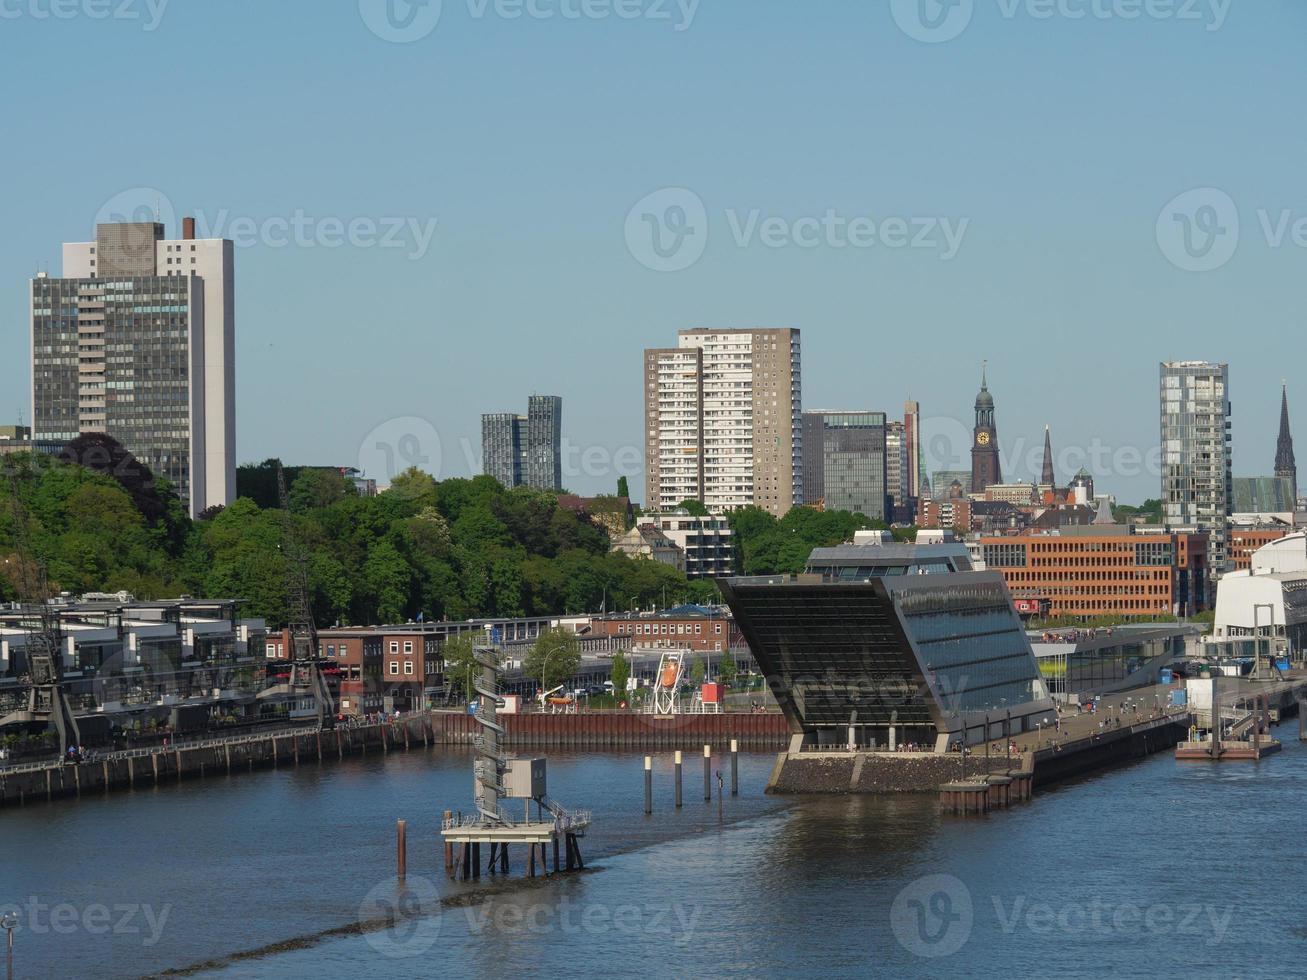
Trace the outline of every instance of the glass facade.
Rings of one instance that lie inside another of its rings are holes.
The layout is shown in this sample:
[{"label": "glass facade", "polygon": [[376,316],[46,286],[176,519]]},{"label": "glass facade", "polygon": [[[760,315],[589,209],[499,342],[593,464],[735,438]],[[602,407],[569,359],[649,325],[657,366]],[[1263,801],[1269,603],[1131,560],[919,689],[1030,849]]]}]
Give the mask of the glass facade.
[{"label": "glass facade", "polygon": [[811,503],[824,499],[826,509],[861,513],[874,520],[886,520],[887,514],[886,415],[879,412],[806,412],[803,421],[803,481],[805,501]]},{"label": "glass facade", "polygon": [[[1011,711],[1014,730],[1021,730],[1024,716],[1049,710],[1048,696],[1028,641],[998,574],[966,572],[940,576],[910,576],[853,582],[788,579],[728,579],[720,587],[753,654],[793,727],[820,742],[840,739],[850,725],[872,729],[899,726],[901,737],[931,742],[938,733],[970,731],[978,724],[977,714]],[[868,733],[883,744],[885,736]]]},{"label": "glass facade", "polygon": [[35,279],[32,283],[33,329],[34,432],[37,439],[67,442],[84,432],[103,432],[113,437],[152,471],[174,483],[184,501],[190,499],[193,441],[192,341],[198,325],[192,319],[199,282],[191,277],[144,276],[118,279]]}]

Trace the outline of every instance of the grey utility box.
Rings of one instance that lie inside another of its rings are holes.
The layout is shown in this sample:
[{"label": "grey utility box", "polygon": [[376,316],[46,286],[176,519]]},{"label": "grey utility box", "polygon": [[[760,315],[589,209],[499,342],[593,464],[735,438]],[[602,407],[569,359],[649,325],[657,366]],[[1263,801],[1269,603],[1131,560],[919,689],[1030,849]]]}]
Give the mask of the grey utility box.
[{"label": "grey utility box", "polygon": [[505,787],[508,798],[540,799],[546,795],[546,760],[542,758],[518,758],[508,760],[505,776]]}]

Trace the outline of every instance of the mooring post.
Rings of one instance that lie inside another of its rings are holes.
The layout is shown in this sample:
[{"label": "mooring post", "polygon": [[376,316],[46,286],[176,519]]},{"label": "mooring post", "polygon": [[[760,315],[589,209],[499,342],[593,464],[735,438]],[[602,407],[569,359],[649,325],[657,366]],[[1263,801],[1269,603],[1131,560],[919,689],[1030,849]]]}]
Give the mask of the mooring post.
[{"label": "mooring post", "polygon": [[677,750],[674,757],[675,785],[675,808],[681,808],[683,803],[682,794],[682,778],[683,758],[681,750]]},{"label": "mooring post", "polygon": [[406,878],[406,821],[402,819],[397,821],[397,874],[398,878],[402,879]]},{"label": "mooring post", "polygon": [[[454,865],[454,857],[453,844],[450,840],[445,840],[444,845],[444,855],[445,867],[447,872],[452,872]],[[443,814],[443,826],[449,827],[452,817],[452,812],[446,809]]]},{"label": "mooring post", "polygon": [[553,838],[553,873],[556,874],[560,871],[560,859],[559,840],[556,833]]},{"label": "mooring post", "polygon": [[472,844],[472,862],[473,878],[479,878],[481,874],[481,849],[479,841]]},{"label": "mooring post", "polygon": [[644,813],[649,816],[652,812],[652,787],[653,783],[652,778],[652,771],[653,761],[651,756],[644,756]]},{"label": "mooring post", "polygon": [[730,744],[731,756],[731,796],[738,796],[738,740],[732,739]]},{"label": "mooring post", "polygon": [[1307,701],[1299,700],[1298,706],[1299,737],[1300,741],[1307,741]]},{"label": "mooring post", "polygon": [[711,745],[705,744],[703,749],[704,771],[704,800],[710,803],[712,798],[711,783]]}]

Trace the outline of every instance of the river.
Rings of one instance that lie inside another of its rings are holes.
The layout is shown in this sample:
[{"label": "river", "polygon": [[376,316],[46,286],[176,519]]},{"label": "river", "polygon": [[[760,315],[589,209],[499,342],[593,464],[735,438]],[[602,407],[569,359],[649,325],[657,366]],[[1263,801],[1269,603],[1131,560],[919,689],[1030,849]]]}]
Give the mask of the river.
[{"label": "river", "polygon": [[[549,792],[567,805],[594,810],[595,828],[583,842],[588,871],[555,879],[524,880],[520,853],[509,878],[465,885],[444,878],[437,836],[441,809],[470,809],[470,757],[466,750],[440,747],[0,811],[0,903],[18,906],[16,977],[130,977],[174,972],[223,977],[568,975],[901,976],[1282,976],[1299,974],[1307,948],[1307,897],[1296,885],[1305,847],[1299,838],[1307,776],[1307,747],[1296,740],[1296,724],[1280,728],[1286,751],[1260,763],[1176,763],[1167,754],[1038,793],[1032,803],[983,818],[942,817],[931,797],[774,798],[762,794],[774,755],[741,755],[741,796],[703,803],[701,758],[687,754],[684,809],[672,808],[671,754],[658,755],[654,815],[645,817],[640,754],[549,752]],[[393,879],[395,819],[408,820],[409,878],[402,892]],[[423,912],[392,927],[351,931],[397,901]]]}]

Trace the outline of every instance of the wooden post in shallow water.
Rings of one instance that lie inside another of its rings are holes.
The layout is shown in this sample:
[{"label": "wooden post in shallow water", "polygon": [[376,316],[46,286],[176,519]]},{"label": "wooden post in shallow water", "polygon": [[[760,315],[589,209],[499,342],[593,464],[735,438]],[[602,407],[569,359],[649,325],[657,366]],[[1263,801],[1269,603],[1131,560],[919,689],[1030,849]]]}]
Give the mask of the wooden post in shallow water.
[{"label": "wooden post in shallow water", "polygon": [[704,767],[704,800],[710,803],[712,799],[711,778],[711,745],[705,744],[703,749]]},{"label": "wooden post in shallow water", "polygon": [[683,804],[682,793],[682,779],[683,759],[681,750],[676,750],[674,759],[675,779],[675,808],[681,808]]},{"label": "wooden post in shallow water", "polygon": [[731,796],[738,796],[738,740],[732,739],[730,743],[731,757]]},{"label": "wooden post in shallow water", "polygon": [[651,756],[644,756],[644,814],[651,815],[653,806],[652,801],[652,763],[653,761]]},{"label": "wooden post in shallow water", "polygon": [[402,819],[397,821],[397,877],[401,879],[406,879],[406,821]]}]

